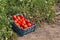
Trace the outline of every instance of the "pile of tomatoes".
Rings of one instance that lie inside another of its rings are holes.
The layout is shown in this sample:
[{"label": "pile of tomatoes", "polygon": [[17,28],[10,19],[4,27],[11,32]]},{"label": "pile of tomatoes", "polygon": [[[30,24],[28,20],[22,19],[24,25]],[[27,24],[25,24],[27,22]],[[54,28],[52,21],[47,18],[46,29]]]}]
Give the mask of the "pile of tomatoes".
[{"label": "pile of tomatoes", "polygon": [[12,17],[16,25],[22,29],[29,28],[33,25],[31,24],[30,20],[27,19],[23,16],[25,15],[20,14],[22,15],[15,16],[17,15],[13,15]]}]

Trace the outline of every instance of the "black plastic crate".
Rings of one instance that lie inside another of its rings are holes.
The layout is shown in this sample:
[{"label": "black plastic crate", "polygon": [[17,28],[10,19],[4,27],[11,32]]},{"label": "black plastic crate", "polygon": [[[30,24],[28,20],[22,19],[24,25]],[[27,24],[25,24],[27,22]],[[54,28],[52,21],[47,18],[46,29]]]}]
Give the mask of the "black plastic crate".
[{"label": "black plastic crate", "polygon": [[[35,31],[36,27],[36,25],[33,25],[32,27],[24,29],[20,29],[14,22],[15,21],[11,22],[11,24],[13,27],[12,28],[19,36],[23,36],[24,35]],[[17,16],[18,16],[18,15],[17,14]],[[13,20],[13,19],[12,18],[12,20]]]}]

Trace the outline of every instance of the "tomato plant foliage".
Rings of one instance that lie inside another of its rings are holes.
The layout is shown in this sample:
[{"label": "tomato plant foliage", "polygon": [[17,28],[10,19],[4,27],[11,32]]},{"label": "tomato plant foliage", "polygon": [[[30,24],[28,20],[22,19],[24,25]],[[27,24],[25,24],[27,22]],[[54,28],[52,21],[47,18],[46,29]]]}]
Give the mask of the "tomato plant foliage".
[{"label": "tomato plant foliage", "polygon": [[54,20],[55,12],[52,8],[52,6],[56,5],[55,4],[55,0],[0,0],[0,40],[6,40],[4,39],[8,40],[13,34],[13,32],[11,28],[12,26],[10,24],[10,16],[18,13],[21,13],[27,16],[31,19],[34,19],[36,22],[36,24],[40,24],[40,21],[45,20],[50,21],[48,22],[52,22]]}]

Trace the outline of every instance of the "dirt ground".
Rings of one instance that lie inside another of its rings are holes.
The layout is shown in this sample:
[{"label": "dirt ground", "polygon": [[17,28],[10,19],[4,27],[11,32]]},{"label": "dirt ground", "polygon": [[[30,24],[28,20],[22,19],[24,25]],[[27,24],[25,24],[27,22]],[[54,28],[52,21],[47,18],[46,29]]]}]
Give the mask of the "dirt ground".
[{"label": "dirt ground", "polygon": [[60,19],[59,21],[60,17],[59,15],[58,17],[55,17],[59,20],[57,21],[53,24],[50,24],[44,23],[40,26],[42,27],[37,27],[35,32],[30,33],[22,37],[18,37],[17,40],[60,40]]}]

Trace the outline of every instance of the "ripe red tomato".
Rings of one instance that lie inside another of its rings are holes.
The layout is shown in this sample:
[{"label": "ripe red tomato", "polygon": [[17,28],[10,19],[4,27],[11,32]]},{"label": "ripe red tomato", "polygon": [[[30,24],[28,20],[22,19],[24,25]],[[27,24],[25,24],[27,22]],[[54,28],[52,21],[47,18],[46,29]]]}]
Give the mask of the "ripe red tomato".
[{"label": "ripe red tomato", "polygon": [[18,15],[17,19],[20,20],[20,17]]},{"label": "ripe red tomato", "polygon": [[21,18],[19,21],[22,22]]},{"label": "ripe red tomato", "polygon": [[22,24],[26,24],[25,19],[24,21],[23,19]]},{"label": "ripe red tomato", "polygon": [[26,20],[27,23],[30,23],[30,20]]},{"label": "ripe red tomato", "polygon": [[28,27],[26,23],[24,26],[24,28],[27,28]]},{"label": "ripe red tomato", "polygon": [[16,22],[20,25],[21,25],[21,22],[19,21]]},{"label": "ripe red tomato", "polygon": [[24,24],[21,24],[22,27],[24,27]]},{"label": "ripe red tomato", "polygon": [[22,24],[23,29],[24,28],[27,28],[28,27],[27,24]]},{"label": "ripe red tomato", "polygon": [[27,23],[28,27],[31,27],[33,25],[31,23]]},{"label": "ripe red tomato", "polygon": [[16,22],[19,20],[17,19],[15,20],[13,21]]},{"label": "ripe red tomato", "polygon": [[16,20],[17,18],[17,16],[15,15],[11,17],[14,19],[12,20]]},{"label": "ripe red tomato", "polygon": [[25,17],[21,14],[20,17],[21,18]]},{"label": "ripe red tomato", "polygon": [[21,20],[25,20],[24,16]]},{"label": "ripe red tomato", "polygon": [[26,17],[24,20],[27,21]]}]

